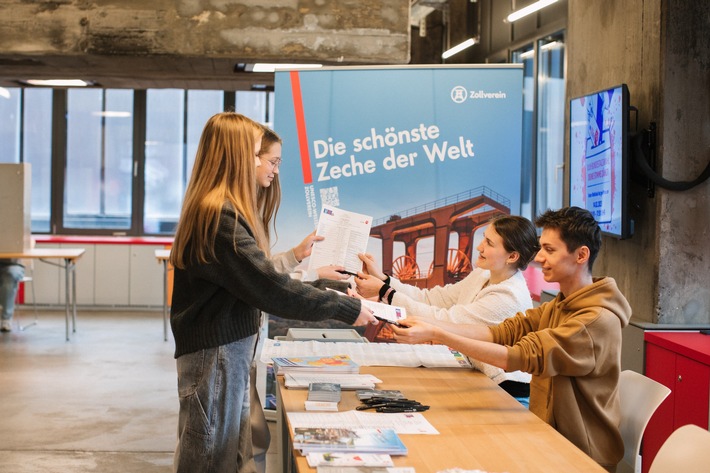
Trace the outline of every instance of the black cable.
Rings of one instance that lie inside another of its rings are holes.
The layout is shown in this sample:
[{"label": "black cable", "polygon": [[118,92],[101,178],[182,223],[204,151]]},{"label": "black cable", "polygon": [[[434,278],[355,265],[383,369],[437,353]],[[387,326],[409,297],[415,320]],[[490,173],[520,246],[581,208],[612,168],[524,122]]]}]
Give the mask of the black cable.
[{"label": "black cable", "polygon": [[642,134],[638,134],[632,138],[634,149],[634,160],[645,176],[657,185],[663,188],[674,191],[683,191],[688,190],[702,183],[710,177],[710,161],[700,175],[695,179],[691,181],[670,181],[657,174],[650,166],[647,161],[642,145]]}]

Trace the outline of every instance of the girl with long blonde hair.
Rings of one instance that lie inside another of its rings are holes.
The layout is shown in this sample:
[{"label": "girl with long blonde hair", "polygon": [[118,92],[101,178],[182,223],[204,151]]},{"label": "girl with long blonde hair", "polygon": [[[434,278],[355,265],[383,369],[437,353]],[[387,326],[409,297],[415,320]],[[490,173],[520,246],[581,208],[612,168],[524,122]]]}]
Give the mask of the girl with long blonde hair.
[{"label": "girl with long blonde hair", "polygon": [[345,297],[304,284],[275,269],[268,256],[270,244],[257,207],[255,169],[262,164],[258,158],[262,129],[260,125],[237,113],[223,112],[210,118],[203,130],[176,233],[170,260],[175,267],[171,317],[171,326],[174,337],[180,407],[178,422],[178,442],[174,461],[175,473],[254,472],[249,415],[249,370],[254,353],[261,310],[286,318],[304,320],[322,320],[330,318],[357,325],[376,322],[371,313],[355,298]]}]

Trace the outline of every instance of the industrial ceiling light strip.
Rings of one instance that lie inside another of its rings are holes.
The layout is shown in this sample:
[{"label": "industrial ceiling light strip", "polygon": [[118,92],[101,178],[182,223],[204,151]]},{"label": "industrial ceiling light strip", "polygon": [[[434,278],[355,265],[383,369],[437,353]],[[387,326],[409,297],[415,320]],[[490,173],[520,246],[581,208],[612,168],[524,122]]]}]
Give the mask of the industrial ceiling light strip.
[{"label": "industrial ceiling light strip", "polygon": [[55,87],[84,87],[89,86],[94,84],[92,83],[81,80],[75,79],[55,79],[43,80],[33,79],[29,79],[23,82],[25,82],[30,85],[36,86]]},{"label": "industrial ceiling light strip", "polygon": [[470,38],[465,41],[447,50],[442,54],[442,59],[446,59],[472,46],[478,42],[477,38]]},{"label": "industrial ceiling light strip", "polygon": [[252,72],[274,72],[277,70],[283,70],[306,69],[312,69],[323,68],[322,64],[282,64],[260,63],[256,63],[253,67]]},{"label": "industrial ceiling light strip", "polygon": [[514,12],[509,15],[506,19],[507,22],[511,23],[540,10],[552,4],[557,2],[559,0],[540,0],[528,6]]}]

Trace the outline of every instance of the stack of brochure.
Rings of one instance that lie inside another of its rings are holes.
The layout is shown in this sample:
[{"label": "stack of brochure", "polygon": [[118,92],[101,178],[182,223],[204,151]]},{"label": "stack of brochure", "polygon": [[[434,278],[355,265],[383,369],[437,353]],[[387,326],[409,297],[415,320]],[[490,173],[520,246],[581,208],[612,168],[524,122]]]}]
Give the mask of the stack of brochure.
[{"label": "stack of brochure", "polygon": [[371,454],[349,453],[309,453],[307,456],[308,465],[314,468],[327,466],[336,467],[392,467],[394,464],[390,456],[385,454]]},{"label": "stack of brochure", "polygon": [[304,455],[316,452],[327,452],[332,453],[343,452],[374,453],[396,455],[407,455],[407,449],[393,428],[318,428],[296,427],[294,430],[293,447],[302,451]]},{"label": "stack of brochure", "polygon": [[363,374],[313,373],[288,373],[284,375],[284,383],[287,388],[302,389],[307,389],[311,383],[326,382],[330,382],[340,384],[341,390],[375,389],[375,384],[383,382],[371,374]]},{"label": "stack of brochure", "polygon": [[338,404],[341,398],[341,388],[339,384],[326,382],[324,383],[310,383],[308,389],[308,396],[305,402],[305,409],[308,411],[338,411]]},{"label": "stack of brochure", "polygon": [[331,355],[327,356],[313,356],[291,357],[276,357],[272,358],[275,375],[282,375],[288,373],[306,373],[310,372],[325,373],[359,373],[359,365],[354,362],[348,355]]},{"label": "stack of brochure", "polygon": [[310,383],[308,390],[308,401],[320,401],[339,402],[341,398],[341,388],[339,384],[335,383],[320,382],[318,383]]}]

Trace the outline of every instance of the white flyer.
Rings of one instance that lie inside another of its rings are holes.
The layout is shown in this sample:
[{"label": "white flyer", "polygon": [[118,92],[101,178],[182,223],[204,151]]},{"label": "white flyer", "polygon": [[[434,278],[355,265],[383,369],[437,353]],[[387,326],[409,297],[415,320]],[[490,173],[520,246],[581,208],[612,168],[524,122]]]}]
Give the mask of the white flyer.
[{"label": "white flyer", "polygon": [[339,265],[344,266],[347,272],[355,275],[362,267],[362,262],[358,257],[358,253],[365,253],[372,223],[372,217],[351,212],[335,207],[324,205],[321,211],[316,234],[325,238],[321,241],[315,242],[309,261],[309,271],[329,265]]}]

